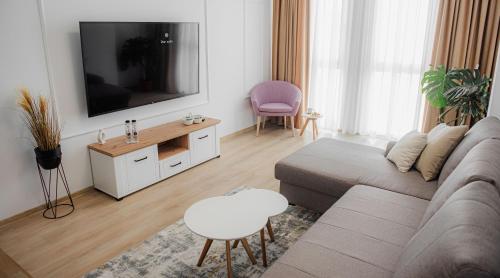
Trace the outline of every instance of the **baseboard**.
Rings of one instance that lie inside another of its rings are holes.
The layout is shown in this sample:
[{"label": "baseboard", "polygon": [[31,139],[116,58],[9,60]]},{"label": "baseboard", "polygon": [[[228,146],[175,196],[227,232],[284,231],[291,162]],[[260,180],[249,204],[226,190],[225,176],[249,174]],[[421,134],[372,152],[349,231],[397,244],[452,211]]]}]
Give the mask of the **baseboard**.
[{"label": "baseboard", "polygon": [[225,136],[221,137],[221,142],[224,142],[237,136],[248,132],[256,129],[256,124],[250,126],[246,128],[244,128],[242,129],[232,133]]},{"label": "baseboard", "polygon": [[[255,131],[257,128],[257,124],[253,124],[253,125],[244,128],[222,137],[220,139],[221,142],[224,142],[235,137],[244,133],[246,133],[253,130]],[[266,123],[269,123],[270,121],[269,119],[265,119]]]},{"label": "baseboard", "polygon": [[[256,127],[257,125],[255,124],[237,131],[222,137],[220,138],[221,142],[224,142],[242,134],[252,131],[254,131],[255,133]],[[295,127],[295,131],[298,133],[302,132],[301,131],[301,128],[299,128]],[[271,121],[268,119],[266,119],[266,122],[270,124]],[[287,129],[289,129],[292,127],[288,126],[287,125]],[[263,130],[262,128],[261,131]]]},{"label": "baseboard", "polygon": [[[12,216],[2,220],[0,220],[0,226],[6,225],[10,223],[14,222],[19,219],[35,213],[43,211],[45,209],[45,205],[43,204]],[[93,186],[89,186],[82,189],[71,194],[72,198],[75,199],[94,188]],[[68,196],[64,197],[56,199],[58,203],[68,200]],[[42,217],[41,214],[40,217]]]}]

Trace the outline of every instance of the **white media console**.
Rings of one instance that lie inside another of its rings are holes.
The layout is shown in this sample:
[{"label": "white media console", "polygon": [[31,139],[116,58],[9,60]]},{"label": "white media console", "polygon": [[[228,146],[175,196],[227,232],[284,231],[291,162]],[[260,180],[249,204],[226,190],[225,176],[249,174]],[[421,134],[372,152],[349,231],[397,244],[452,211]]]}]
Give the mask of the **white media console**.
[{"label": "white media console", "polygon": [[88,146],[90,155],[93,180],[95,188],[114,197],[118,200],[132,193],[220,155],[220,141],[215,127],[221,121],[213,118],[207,118],[203,123],[184,126],[181,120],[142,130],[139,134],[139,143],[127,144],[125,136],[116,137],[109,140],[104,144],[95,143]]}]

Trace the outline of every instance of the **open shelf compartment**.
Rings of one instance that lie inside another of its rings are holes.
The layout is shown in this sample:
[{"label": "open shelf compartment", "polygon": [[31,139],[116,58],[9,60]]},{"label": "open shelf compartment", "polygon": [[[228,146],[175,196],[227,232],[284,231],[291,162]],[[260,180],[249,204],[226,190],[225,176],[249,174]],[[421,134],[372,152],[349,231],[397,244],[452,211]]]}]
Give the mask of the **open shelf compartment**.
[{"label": "open shelf compartment", "polygon": [[189,143],[188,134],[185,135],[181,136],[180,136],[158,144],[158,156],[159,160],[163,160],[173,156],[175,155],[189,150]]}]

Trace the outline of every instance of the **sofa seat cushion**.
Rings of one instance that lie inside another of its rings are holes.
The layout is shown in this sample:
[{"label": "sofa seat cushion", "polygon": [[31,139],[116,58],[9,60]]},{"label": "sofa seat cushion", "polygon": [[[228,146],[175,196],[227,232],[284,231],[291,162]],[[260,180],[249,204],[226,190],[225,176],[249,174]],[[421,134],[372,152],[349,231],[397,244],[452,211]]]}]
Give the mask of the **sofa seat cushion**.
[{"label": "sofa seat cushion", "polygon": [[[261,277],[264,278],[272,277],[279,278],[285,277],[289,278],[306,277],[353,277],[366,278],[370,277],[377,278],[392,277],[393,272],[385,270],[384,269],[363,261],[338,252],[325,246],[303,240],[299,240],[286,251],[284,255],[273,264]],[[399,250],[398,254],[402,253]]]},{"label": "sofa seat cushion", "polygon": [[[387,230],[381,230],[379,235],[373,234],[377,232],[374,227],[384,228],[385,225],[389,230],[401,232],[404,230],[413,234],[417,228],[429,204],[429,201],[403,194],[365,185],[355,185],[327,211],[322,216],[318,221],[332,224],[338,223],[342,220],[352,219],[349,225],[360,224],[370,225],[369,227],[365,227],[366,233],[370,232],[370,236],[402,246],[406,244],[409,238],[405,238],[398,242]],[[352,227],[348,226],[353,230],[360,230],[361,226]],[[343,217],[333,217],[338,214]],[[374,218],[371,222],[367,218]],[[347,223],[343,226],[348,229]],[[404,226],[411,230],[403,229]],[[403,234],[409,235],[407,232]]]},{"label": "sofa seat cushion", "polygon": [[259,111],[263,112],[278,113],[283,113],[292,112],[293,108],[289,105],[284,103],[266,103],[259,106]]},{"label": "sofa seat cushion", "polygon": [[306,146],[278,162],[275,167],[276,178],[286,183],[339,198],[354,185],[363,184],[377,187],[429,200],[437,189],[435,181],[426,182],[417,170],[411,170],[406,173],[401,173],[384,155],[384,150],[363,145],[327,138],[323,138]]},{"label": "sofa seat cushion", "polygon": [[356,185],[334,204],[270,269],[263,277],[391,277],[396,267],[405,245],[416,232],[416,228],[429,201],[369,186]]}]

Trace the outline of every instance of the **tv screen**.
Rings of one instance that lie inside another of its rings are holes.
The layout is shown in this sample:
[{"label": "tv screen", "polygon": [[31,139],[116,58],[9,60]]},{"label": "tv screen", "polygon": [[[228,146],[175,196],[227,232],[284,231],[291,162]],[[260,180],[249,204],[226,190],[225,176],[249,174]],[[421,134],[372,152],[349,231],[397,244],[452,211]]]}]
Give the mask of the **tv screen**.
[{"label": "tv screen", "polygon": [[84,74],[88,113],[89,117],[153,103],[169,100],[199,93],[199,23],[120,22],[80,22],[80,32]]}]

